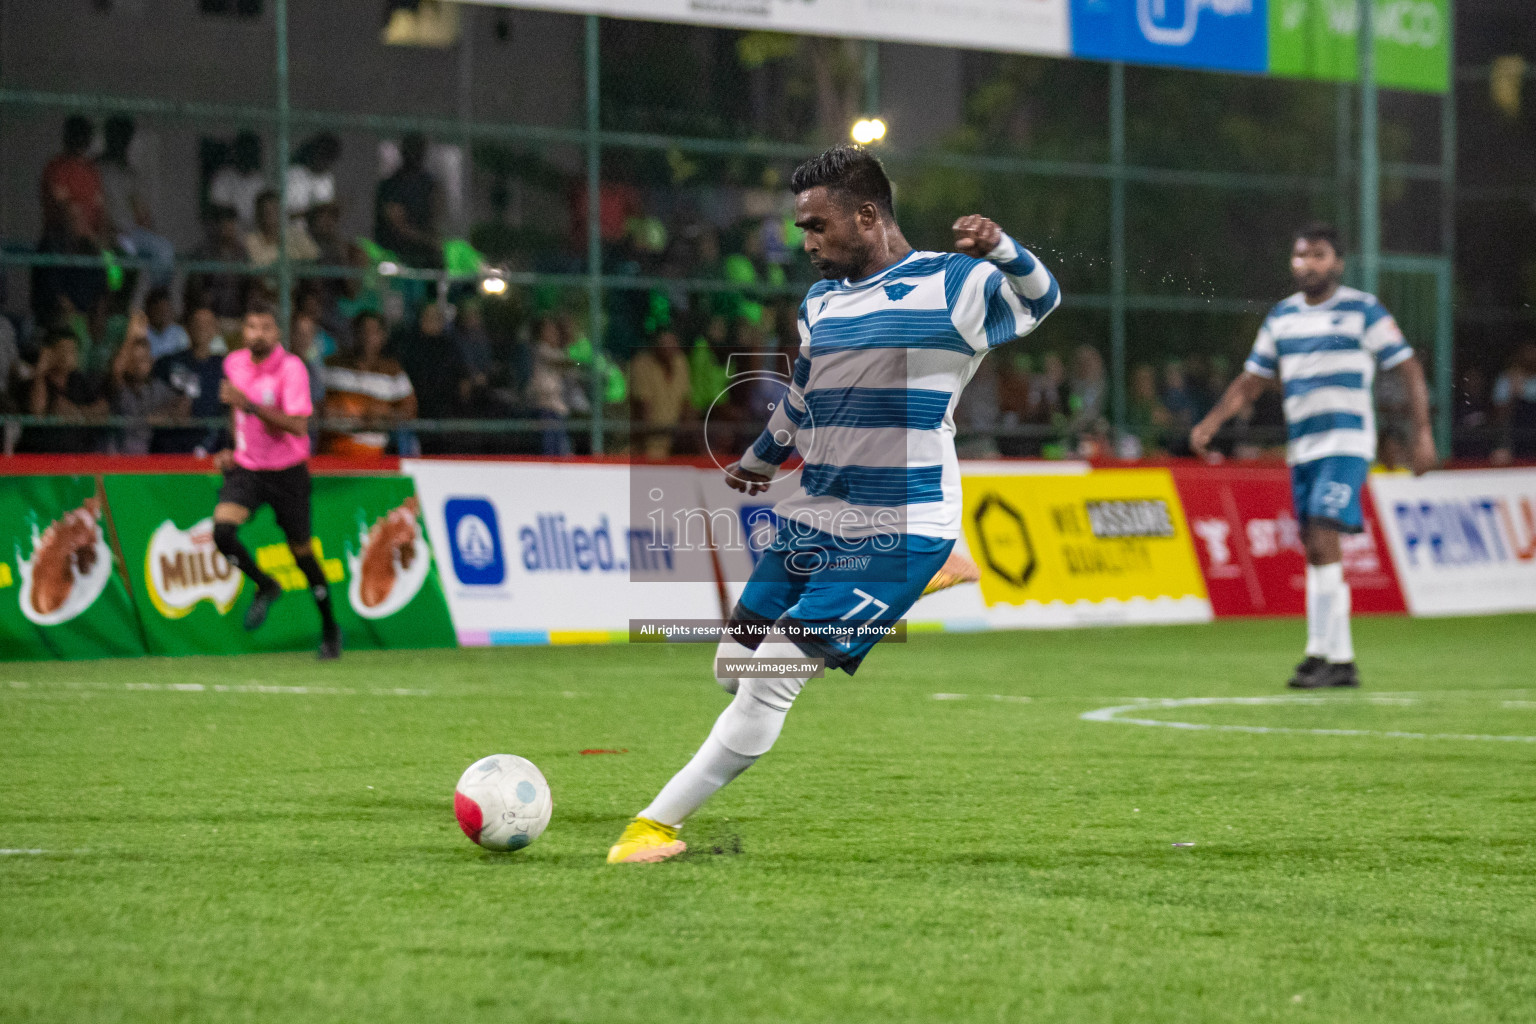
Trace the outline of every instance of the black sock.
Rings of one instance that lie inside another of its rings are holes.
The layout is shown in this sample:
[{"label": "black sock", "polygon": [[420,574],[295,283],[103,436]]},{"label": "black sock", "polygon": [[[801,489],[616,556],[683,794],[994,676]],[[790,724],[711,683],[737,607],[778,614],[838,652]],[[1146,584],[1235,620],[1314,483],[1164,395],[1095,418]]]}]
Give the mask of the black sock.
[{"label": "black sock", "polygon": [[236,525],[231,523],[216,523],[213,532],[215,546],[230,564],[243,573],[255,583],[259,591],[269,591],[276,588],[276,582],[258,567],[255,561],[238,537]]},{"label": "black sock", "polygon": [[310,590],[320,612],[324,628],[327,633],[333,632],[336,628],[332,607],[329,588],[321,567],[312,554],[296,557],[296,562],[310,584]]}]

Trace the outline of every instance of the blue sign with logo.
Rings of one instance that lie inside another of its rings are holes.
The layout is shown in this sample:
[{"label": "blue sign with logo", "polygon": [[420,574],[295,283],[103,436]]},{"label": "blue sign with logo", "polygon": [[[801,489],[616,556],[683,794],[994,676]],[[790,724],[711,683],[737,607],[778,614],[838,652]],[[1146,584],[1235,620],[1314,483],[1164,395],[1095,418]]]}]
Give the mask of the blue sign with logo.
[{"label": "blue sign with logo", "polygon": [[486,498],[450,498],[445,503],[444,514],[454,572],[460,582],[467,585],[499,585],[505,581],[505,566],[497,516],[493,504]]},{"label": "blue sign with logo", "polygon": [[1269,68],[1267,0],[1072,0],[1072,49],[1075,56],[1136,63],[1263,73]]}]

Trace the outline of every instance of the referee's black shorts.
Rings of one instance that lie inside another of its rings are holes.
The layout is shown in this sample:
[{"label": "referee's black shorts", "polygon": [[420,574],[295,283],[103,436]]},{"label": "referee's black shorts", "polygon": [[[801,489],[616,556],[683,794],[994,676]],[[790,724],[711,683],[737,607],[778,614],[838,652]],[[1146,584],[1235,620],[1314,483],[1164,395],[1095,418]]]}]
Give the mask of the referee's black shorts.
[{"label": "referee's black shorts", "polygon": [[309,542],[311,535],[311,479],[306,463],[302,463],[280,470],[251,470],[236,464],[227,469],[218,497],[219,502],[239,505],[254,513],[264,504],[272,507],[278,526],[291,546]]}]

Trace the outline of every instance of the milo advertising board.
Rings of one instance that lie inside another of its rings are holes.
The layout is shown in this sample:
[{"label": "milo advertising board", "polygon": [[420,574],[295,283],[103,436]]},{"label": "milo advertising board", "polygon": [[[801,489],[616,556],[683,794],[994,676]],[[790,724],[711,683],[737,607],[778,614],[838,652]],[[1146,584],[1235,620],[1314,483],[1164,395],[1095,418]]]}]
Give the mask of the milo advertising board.
[{"label": "milo advertising board", "polygon": [[73,659],[139,655],[146,651],[121,569],[115,560],[105,508],[94,477],[86,476],[0,476],[0,660],[54,658]]},{"label": "milo advertising board", "polygon": [[[242,618],[255,588],[215,549],[212,516],[219,484],[217,476],[108,475],[104,480],[151,654],[206,654],[309,649],[318,643],[319,617],[304,580],[268,508],[260,511],[241,530],[242,539],[258,563],[285,590],[259,631],[245,632]],[[315,478],[312,505],[312,547],[332,589],[332,603],[348,649],[454,646],[455,638],[410,479],[360,476]]]}]

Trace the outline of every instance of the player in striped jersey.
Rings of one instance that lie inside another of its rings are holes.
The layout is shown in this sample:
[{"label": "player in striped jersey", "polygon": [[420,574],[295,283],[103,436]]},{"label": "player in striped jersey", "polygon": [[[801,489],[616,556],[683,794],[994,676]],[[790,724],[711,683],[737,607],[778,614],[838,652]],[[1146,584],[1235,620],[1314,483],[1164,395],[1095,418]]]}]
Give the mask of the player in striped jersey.
[{"label": "player in striped jersey", "polygon": [[1413,417],[1412,465],[1416,474],[1432,469],[1437,457],[1428,414],[1428,397],[1423,370],[1392,316],[1375,296],[1341,285],[1344,263],[1337,233],[1327,225],[1314,225],[1297,233],[1290,266],[1300,291],[1275,306],[1264,322],[1243,371],[1215,407],[1192,431],[1191,446],[1202,455],[1222,425],[1257,398],[1277,377],[1283,388],[1295,512],[1302,525],[1306,558],[1307,645],[1304,658],[1288,684],[1298,689],[1359,686],[1350,631],[1351,594],[1343,575],[1340,534],[1364,531],[1360,494],[1377,446],[1372,384],[1377,370],[1404,374]]},{"label": "player in striped jersey", "polygon": [[984,356],[993,348],[1030,333],[1060,303],[1059,287],[1049,271],[990,220],[972,214],[953,224],[957,253],[914,252],[893,215],[891,185],[878,159],[856,146],[832,149],[796,168],[791,184],[805,249],[824,279],[810,289],[799,315],[800,348],[787,394],[777,404],[761,437],[726,473],[731,487],[753,494],[765,490],[793,451],[802,457],[797,486],[774,510],[781,525],[742,593],[717,652],[717,678],[733,698],[697,754],[629,825],[609,854],[609,863],[659,861],[683,851],[676,832],[684,819],[771,748],[796,697],[812,672],[807,657],[851,674],[888,627],[898,622],[944,565],[961,531],[961,485],[954,443],[956,402]]}]

